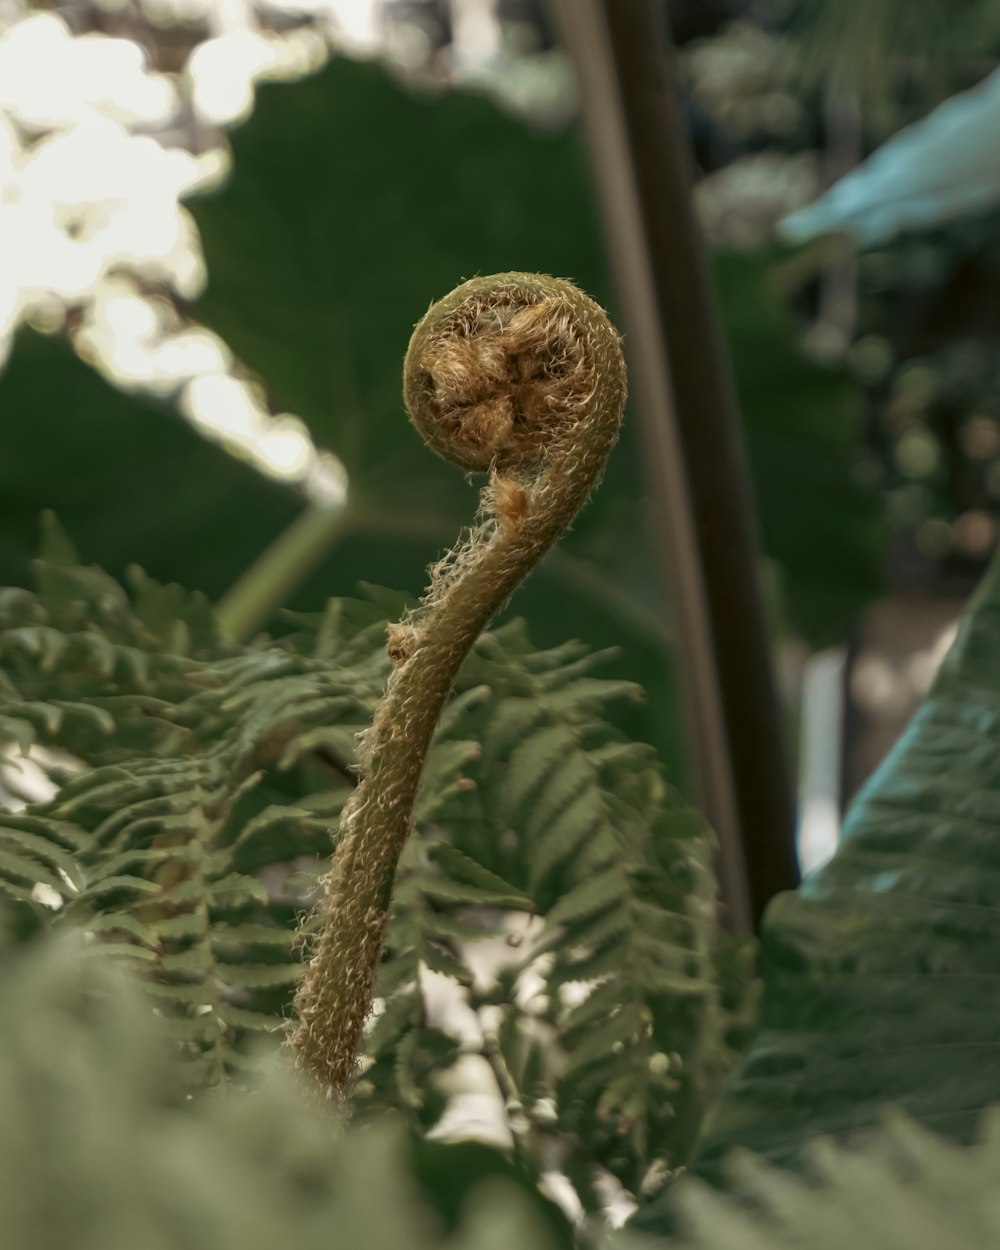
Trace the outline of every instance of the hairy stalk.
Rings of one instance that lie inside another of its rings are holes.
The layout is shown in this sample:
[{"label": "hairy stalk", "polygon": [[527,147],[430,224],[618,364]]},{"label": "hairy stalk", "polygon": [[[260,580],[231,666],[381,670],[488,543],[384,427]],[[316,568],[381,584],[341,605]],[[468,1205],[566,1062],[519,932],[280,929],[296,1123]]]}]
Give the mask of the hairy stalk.
[{"label": "hairy stalk", "polygon": [[432,735],[459,668],[484,627],[570,523],[598,481],[618,433],[627,390],[619,336],[602,309],[569,282],[540,275],[512,273],[469,280],[429,309],[414,331],[404,365],[404,397],[411,419],[433,450],[467,470],[489,472],[475,527],[431,571],[431,584],[420,608],[389,629],[388,651],[395,667],[363,744],[363,778],[344,811],[332,869],[324,881],[320,924],[296,1000],[297,1019],[290,1038],[300,1064],[314,1075],[329,1098],[344,1102],[350,1093],[387,924],[395,869],[412,822],[413,808]]}]

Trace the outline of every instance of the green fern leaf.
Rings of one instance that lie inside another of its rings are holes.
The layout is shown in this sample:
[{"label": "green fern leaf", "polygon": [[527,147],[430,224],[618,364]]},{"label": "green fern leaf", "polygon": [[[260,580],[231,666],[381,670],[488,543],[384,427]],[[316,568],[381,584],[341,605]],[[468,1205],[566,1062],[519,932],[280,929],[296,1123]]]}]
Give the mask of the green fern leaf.
[{"label": "green fern leaf", "polygon": [[627,900],[629,893],[629,886],[622,869],[606,864],[602,870],[588,878],[562,897],[548,913],[547,918],[551,925],[563,925],[587,920],[611,908],[617,913],[619,906]]},{"label": "green fern leaf", "polygon": [[550,773],[556,762],[575,752],[577,744],[573,733],[563,723],[543,727],[523,740],[512,752],[504,770],[505,776],[500,790],[504,813],[509,817],[516,814],[525,801]]}]

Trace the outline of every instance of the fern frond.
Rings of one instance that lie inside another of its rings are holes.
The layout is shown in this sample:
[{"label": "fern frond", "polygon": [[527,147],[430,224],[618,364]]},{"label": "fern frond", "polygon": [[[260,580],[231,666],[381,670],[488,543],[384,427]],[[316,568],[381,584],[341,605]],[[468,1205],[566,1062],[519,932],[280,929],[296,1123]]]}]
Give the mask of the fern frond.
[{"label": "fern frond", "polygon": [[[360,1096],[365,1107],[402,1109],[427,1128],[448,1102],[438,1079],[472,1046],[497,1073],[497,1098],[514,1101],[542,1137],[553,1134],[582,1194],[595,1167],[608,1169],[635,1192],[654,1156],[682,1163],[704,1102],[728,1063],[727,1032],[733,1019],[722,966],[736,963],[714,929],[710,839],[702,823],[666,787],[649,747],[623,741],[606,723],[612,701],[636,697],[636,686],[599,678],[601,659],[575,643],[538,653],[518,622],[481,638],[443,715],[417,803],[416,831],[401,862]],[[25,920],[20,930],[80,928],[143,977],[185,1058],[191,1084],[244,1076],[251,1037],[282,1032],[300,956],[291,937],[354,781],[355,748],[388,675],[382,602],[336,602],[314,617],[289,617],[290,633],[239,648],[219,641],[205,601],[132,572],[129,591],[52,549],[40,567],[39,592],[0,592],[0,733],[19,750],[61,750],[69,765],[52,771],[53,798],[0,816],[0,892]]]},{"label": "fern frond", "polygon": [[722,1002],[717,964],[724,947],[715,925],[711,836],[703,823],[666,785],[650,748],[622,741],[605,723],[609,702],[637,694],[633,684],[601,681],[592,671],[600,659],[569,647],[534,653],[522,631],[505,629],[483,641],[467,680],[489,682],[494,696],[461,730],[485,744],[480,764],[469,767],[475,789],[461,795],[448,816],[455,848],[530,899],[545,923],[540,939],[527,956],[534,974],[542,979],[533,1015],[522,1026],[550,1028],[556,1057],[524,1102],[554,1097],[560,1122],[588,1143],[592,1162],[607,1167],[634,1191],[654,1155],[680,1164],[693,1143],[700,1103],[735,1059],[726,1035],[732,1019]]},{"label": "fern frond", "polygon": [[[298,969],[288,902],[274,906],[261,879],[248,870],[287,864],[329,846],[329,815],[343,799],[343,777],[328,795],[310,795],[311,811],[282,780],[317,743],[339,729],[344,747],[366,720],[379,683],[369,655],[364,676],[273,643],[241,651],[218,644],[206,604],[134,573],[134,600],[102,573],[51,562],[41,564],[38,596],[22,592],[0,598],[0,649],[6,679],[0,692],[0,734],[13,723],[23,752],[38,743],[67,751],[91,767],[66,778],[53,799],[4,816],[0,828],[0,890],[32,913],[37,927],[80,927],[111,943],[129,942],[197,1063],[192,1078],[211,1081],[241,1067],[245,1030],[279,1023]],[[80,699],[59,697],[69,687]]]}]

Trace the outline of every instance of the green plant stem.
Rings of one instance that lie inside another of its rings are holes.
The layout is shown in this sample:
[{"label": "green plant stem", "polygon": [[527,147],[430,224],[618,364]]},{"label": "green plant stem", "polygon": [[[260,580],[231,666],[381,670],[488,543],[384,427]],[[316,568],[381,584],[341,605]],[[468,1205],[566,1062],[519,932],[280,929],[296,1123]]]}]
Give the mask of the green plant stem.
[{"label": "green plant stem", "polygon": [[344,504],[309,507],[272,543],[219,601],[216,614],[222,636],[230,641],[245,642],[259,630],[327,553],[348,524],[348,510]]}]

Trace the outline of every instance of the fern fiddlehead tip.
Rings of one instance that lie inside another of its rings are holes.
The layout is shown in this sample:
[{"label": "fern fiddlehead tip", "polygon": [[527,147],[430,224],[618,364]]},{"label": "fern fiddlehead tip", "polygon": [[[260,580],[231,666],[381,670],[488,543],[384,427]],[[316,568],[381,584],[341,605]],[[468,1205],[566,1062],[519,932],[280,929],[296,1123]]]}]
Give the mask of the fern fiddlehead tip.
[{"label": "fern fiddlehead tip", "polygon": [[465,469],[507,471],[539,467],[556,443],[570,435],[589,407],[599,383],[595,333],[616,344],[617,336],[602,309],[569,282],[540,275],[511,273],[469,280],[431,306],[414,330],[404,365],[404,397],[411,419],[432,449]]}]

